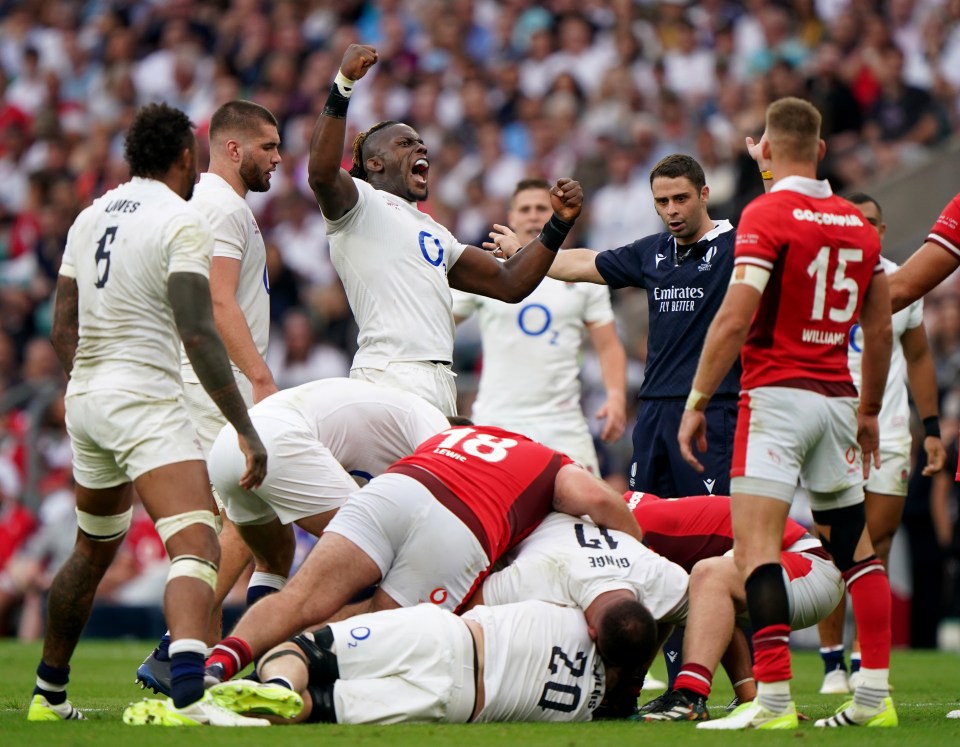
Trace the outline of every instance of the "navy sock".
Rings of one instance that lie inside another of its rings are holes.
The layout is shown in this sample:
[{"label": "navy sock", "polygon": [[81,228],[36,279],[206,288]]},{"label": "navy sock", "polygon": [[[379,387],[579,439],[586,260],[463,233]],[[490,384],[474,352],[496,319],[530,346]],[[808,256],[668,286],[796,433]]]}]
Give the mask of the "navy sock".
[{"label": "navy sock", "polygon": [[200,699],[204,694],[204,654],[193,652],[181,652],[171,656],[172,696],[175,707],[182,708]]},{"label": "navy sock", "polygon": [[170,661],[169,648],[171,640],[169,632],[168,630],[161,638],[156,648],[155,653],[157,660],[162,661]]},{"label": "navy sock", "polygon": [[51,705],[58,705],[66,702],[66,687],[69,681],[70,667],[60,668],[50,666],[41,660],[36,670],[37,680],[33,693],[42,695]]},{"label": "navy sock", "polygon": [[824,670],[826,675],[835,670],[841,670],[846,671],[844,659],[844,650],[842,645],[838,647],[824,647],[820,649],[820,655],[824,664]]},{"label": "navy sock", "polygon": [[685,628],[677,626],[664,643],[662,648],[668,677],[668,690],[673,689],[675,681],[682,668],[682,658],[683,640]]}]

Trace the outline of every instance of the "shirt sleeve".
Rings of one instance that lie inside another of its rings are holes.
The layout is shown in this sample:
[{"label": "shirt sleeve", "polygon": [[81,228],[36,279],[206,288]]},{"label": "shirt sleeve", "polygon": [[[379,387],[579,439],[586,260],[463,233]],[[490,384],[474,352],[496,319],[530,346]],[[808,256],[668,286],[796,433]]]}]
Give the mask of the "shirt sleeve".
[{"label": "shirt sleeve", "polygon": [[764,201],[760,198],[744,209],[736,236],[734,265],[747,264],[760,267],[772,272],[783,243],[773,228],[775,222],[770,218],[769,200]]},{"label": "shirt sleeve", "polygon": [[640,241],[617,248],[598,253],[595,260],[597,270],[610,288],[622,288],[627,287],[646,288],[642,273],[642,262],[644,254],[645,242]]},{"label": "shirt sleeve", "polygon": [[466,319],[480,309],[480,300],[476,295],[455,289],[451,289],[452,299],[452,309],[455,317]]},{"label": "shirt sleeve", "polygon": [[78,219],[70,228],[68,232],[65,248],[62,257],[59,274],[69,278],[76,279],[76,271],[73,246],[79,232],[78,226],[80,222]]},{"label": "shirt sleeve", "polygon": [[248,226],[245,215],[243,210],[231,210],[227,211],[219,211],[212,215],[205,215],[209,223],[213,234],[214,242],[213,256],[224,257],[241,260],[246,242]]},{"label": "shirt sleeve", "polygon": [[173,217],[167,224],[164,238],[169,250],[168,275],[177,272],[190,272],[200,274],[208,278],[214,243],[208,222],[199,212],[192,210],[183,212]]},{"label": "shirt sleeve", "polygon": [[937,244],[954,255],[958,259],[960,259],[960,194],[958,194],[947,205],[931,229],[927,237],[927,241]]},{"label": "shirt sleeve", "polygon": [[584,289],[587,297],[584,321],[588,324],[596,326],[614,322],[615,318],[612,308],[608,287],[592,284],[583,283],[579,286]]}]

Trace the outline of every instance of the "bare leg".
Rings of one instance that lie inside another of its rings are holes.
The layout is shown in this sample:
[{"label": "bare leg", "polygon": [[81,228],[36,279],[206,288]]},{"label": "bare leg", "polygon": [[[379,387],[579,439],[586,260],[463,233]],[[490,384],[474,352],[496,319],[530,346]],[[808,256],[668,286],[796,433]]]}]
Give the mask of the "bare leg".
[{"label": "bare leg", "polygon": [[239,621],[232,635],[245,641],[250,647],[255,658],[270,648],[296,633],[329,618],[342,607],[359,591],[379,581],[381,577],[379,567],[353,542],[338,534],[325,533],[297,572],[283,590],[264,598],[251,607]]},{"label": "bare leg", "polygon": [[[64,668],[68,666],[85,625],[89,619],[96,589],[123,541],[123,537],[109,542],[95,542],[79,530],[73,552],[55,576],[49,591],[46,627],[42,658],[45,663],[53,667]],[[76,489],[78,509],[101,516],[121,514],[130,507],[132,499],[131,484],[127,483],[116,487],[99,490],[91,490],[78,485]]]}]

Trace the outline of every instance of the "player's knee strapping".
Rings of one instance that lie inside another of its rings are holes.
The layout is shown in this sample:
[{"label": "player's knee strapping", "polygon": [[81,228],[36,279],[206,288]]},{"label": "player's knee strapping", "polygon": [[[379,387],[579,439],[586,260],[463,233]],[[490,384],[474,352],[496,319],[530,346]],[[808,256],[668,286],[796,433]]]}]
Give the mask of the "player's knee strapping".
[{"label": "player's knee strapping", "polygon": [[333,650],[334,646],[333,633],[329,626],[325,627],[313,633],[305,633],[294,637],[290,640],[297,645],[306,656],[308,661],[309,683],[321,687],[333,684],[339,677],[339,670],[337,657]]},{"label": "player's knee strapping", "polygon": [[817,524],[830,527],[830,538],[820,538],[824,546],[831,555],[837,567],[843,574],[858,564],[854,561],[854,554],[865,527],[865,514],[863,502],[847,507],[828,510],[816,510],[812,512],[814,520]]},{"label": "player's knee strapping", "polygon": [[173,579],[184,577],[194,578],[204,582],[216,592],[218,567],[216,563],[197,556],[187,555],[180,555],[171,559],[170,568],[165,582],[169,584]]},{"label": "player's knee strapping", "polygon": [[132,523],[132,515],[133,511],[132,507],[121,514],[104,516],[94,515],[76,508],[78,527],[90,540],[98,542],[110,542],[121,538],[129,529]]},{"label": "player's knee strapping", "polygon": [[[214,562],[195,555],[185,555],[172,556],[168,549],[171,559],[170,569],[166,580],[168,584],[174,579],[184,577],[195,578],[204,582],[216,592],[218,565]],[[210,527],[215,531],[215,516],[210,510],[194,510],[162,518],[154,522],[157,532],[166,547],[170,538],[187,527],[198,524]]]},{"label": "player's knee strapping", "polygon": [[302,651],[289,648],[283,648],[266,655],[257,662],[256,669],[258,675],[262,681],[267,681],[270,677],[265,668],[270,663],[284,657],[295,657],[309,672],[309,661]]},{"label": "player's knee strapping", "polygon": [[194,510],[162,518],[155,522],[155,528],[165,546],[171,537],[189,526],[197,524],[208,526],[216,532],[216,517],[211,510]]}]

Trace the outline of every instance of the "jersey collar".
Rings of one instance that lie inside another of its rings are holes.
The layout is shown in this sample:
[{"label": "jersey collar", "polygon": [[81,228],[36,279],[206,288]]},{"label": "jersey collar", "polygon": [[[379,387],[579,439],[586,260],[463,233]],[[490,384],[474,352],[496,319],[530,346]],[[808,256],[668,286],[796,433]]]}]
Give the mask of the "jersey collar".
[{"label": "jersey collar", "polygon": [[833,194],[832,188],[827,180],[819,180],[801,176],[791,175],[781,179],[771,188],[771,192],[783,190],[795,191],[809,197],[814,198],[823,199],[829,197]]},{"label": "jersey collar", "polygon": [[709,231],[697,242],[693,245],[684,245],[683,249],[677,244],[675,236],[673,238],[674,264],[677,265],[681,264],[681,253],[684,253],[683,263],[692,259],[700,259],[705,253],[713,241],[719,236],[729,231],[735,230],[729,220],[714,221],[714,227]]}]

